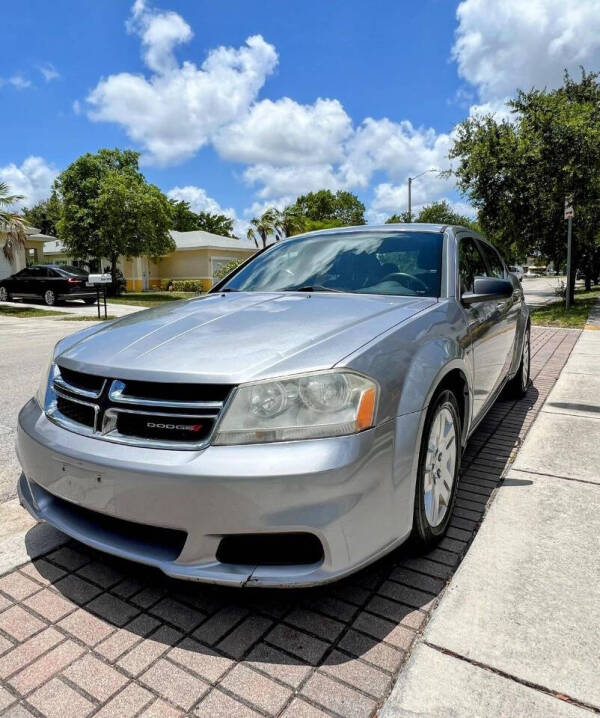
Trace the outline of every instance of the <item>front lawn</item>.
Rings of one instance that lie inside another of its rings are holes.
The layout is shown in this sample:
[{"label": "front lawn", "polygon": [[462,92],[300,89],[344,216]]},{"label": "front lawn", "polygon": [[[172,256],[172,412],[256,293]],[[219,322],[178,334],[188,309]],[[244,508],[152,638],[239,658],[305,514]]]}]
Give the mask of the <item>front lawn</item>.
[{"label": "front lawn", "polygon": [[60,311],[39,309],[30,307],[7,306],[0,305],[0,316],[12,316],[21,318],[42,317],[58,316],[60,315],[65,316],[68,314]]},{"label": "front lawn", "polygon": [[582,329],[585,325],[592,307],[597,299],[600,297],[600,287],[597,287],[586,293],[585,289],[575,289],[575,302],[567,312],[564,299],[557,300],[551,304],[531,309],[530,313],[532,325]]},{"label": "front lawn", "polygon": [[163,303],[183,299],[188,299],[198,295],[193,292],[178,292],[157,291],[153,292],[130,292],[123,294],[118,297],[107,297],[107,303],[114,303],[138,306],[144,306],[151,307]]}]

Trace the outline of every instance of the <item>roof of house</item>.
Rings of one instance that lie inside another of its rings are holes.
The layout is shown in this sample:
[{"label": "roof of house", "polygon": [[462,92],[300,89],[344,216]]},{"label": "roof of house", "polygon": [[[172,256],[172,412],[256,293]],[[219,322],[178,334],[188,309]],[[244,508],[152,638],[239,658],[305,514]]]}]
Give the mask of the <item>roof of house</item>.
[{"label": "roof of house", "polygon": [[[201,248],[243,250],[253,252],[257,251],[257,247],[247,241],[218,235],[203,231],[198,231],[180,232],[172,230],[170,233],[176,245],[177,249],[197,249]],[[65,252],[64,247],[61,241],[49,236],[45,241],[44,252],[45,255],[59,254]],[[34,235],[33,239],[38,238]],[[38,237],[44,237],[42,234]]]}]

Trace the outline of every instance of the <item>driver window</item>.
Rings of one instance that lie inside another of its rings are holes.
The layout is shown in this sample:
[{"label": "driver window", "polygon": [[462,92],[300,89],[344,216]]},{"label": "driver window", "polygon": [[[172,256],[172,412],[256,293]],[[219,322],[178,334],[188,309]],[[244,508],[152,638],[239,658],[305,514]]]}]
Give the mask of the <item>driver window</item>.
[{"label": "driver window", "polygon": [[501,279],[505,278],[505,272],[503,263],[497,251],[491,246],[484,243],[480,243],[480,246],[487,260],[488,266],[490,270],[490,276]]},{"label": "driver window", "polygon": [[488,277],[486,265],[478,246],[473,238],[464,238],[459,241],[459,265],[460,287],[460,293],[469,292],[473,292],[474,280],[477,277]]}]

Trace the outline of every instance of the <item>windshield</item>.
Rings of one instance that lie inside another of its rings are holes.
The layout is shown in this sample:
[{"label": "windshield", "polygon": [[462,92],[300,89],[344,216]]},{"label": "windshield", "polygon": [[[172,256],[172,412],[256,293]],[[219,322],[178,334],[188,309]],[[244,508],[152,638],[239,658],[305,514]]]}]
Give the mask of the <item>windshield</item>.
[{"label": "windshield", "polygon": [[369,232],[320,235],[287,240],[268,249],[233,276],[219,291],[335,291],[391,295],[436,297],[440,296],[442,234],[416,231],[397,233],[380,232]]}]

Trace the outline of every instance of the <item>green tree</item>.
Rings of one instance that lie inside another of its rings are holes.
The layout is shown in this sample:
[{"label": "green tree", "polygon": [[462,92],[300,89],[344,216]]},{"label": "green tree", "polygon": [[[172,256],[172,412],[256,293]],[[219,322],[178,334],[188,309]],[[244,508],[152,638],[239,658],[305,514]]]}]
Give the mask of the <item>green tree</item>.
[{"label": "green tree", "polygon": [[387,219],[385,223],[407,223],[413,220],[409,215],[408,211],[404,211],[399,214],[394,214]]},{"label": "green tree", "polygon": [[320,190],[300,196],[292,206],[296,208],[300,214],[310,220],[319,221],[339,221],[341,226],[347,226],[362,225],[366,223],[364,217],[365,207],[355,194],[341,190],[334,193],[329,190]]},{"label": "green tree", "polygon": [[297,206],[291,205],[279,212],[278,219],[279,230],[283,237],[287,237],[304,232],[307,222],[306,218],[302,215]]},{"label": "green tree", "polygon": [[581,79],[575,82],[567,73],[562,87],[551,91],[543,90],[519,91],[509,105],[514,113],[513,121],[498,122],[491,116],[469,118],[458,126],[456,141],[448,156],[459,161],[455,172],[459,186],[476,208],[483,230],[511,256],[524,256],[539,253],[558,267],[564,265],[566,253],[566,225],[563,218],[564,198],[573,194],[575,209],[573,266],[584,270],[589,287],[600,262],[598,237],[600,218],[600,87],[597,74],[588,74],[582,70]]},{"label": "green tree", "polygon": [[56,237],[58,234],[57,225],[61,215],[61,204],[56,194],[54,191],[48,199],[41,201],[29,208],[23,208],[22,212],[23,216],[30,225],[39,229],[42,234]]},{"label": "green tree", "polygon": [[226,276],[241,264],[245,259],[234,258],[214,271],[214,279],[217,280],[223,279]]},{"label": "green tree", "polygon": [[198,230],[198,215],[192,211],[188,202],[181,200],[177,200],[170,198],[169,202],[171,206],[171,210],[172,222],[171,229],[182,232]]},{"label": "green tree", "polygon": [[55,190],[62,205],[61,217],[58,223],[58,231],[68,253],[78,259],[109,258],[113,282],[116,286],[116,263],[119,256],[159,256],[174,250],[175,246],[168,232],[171,225],[171,206],[165,195],[155,186],[148,184],[138,168],[139,154],[130,150],[102,149],[98,153],[82,155],[59,175],[55,183]]},{"label": "green tree", "polygon": [[225,215],[216,213],[204,212],[197,213],[198,221],[198,229],[215,234],[223,236],[235,238],[233,230],[233,220]]},{"label": "green tree", "polygon": [[[274,208],[268,208],[260,217],[251,219],[247,235],[248,241],[253,241],[258,248],[260,246],[265,247],[270,237],[277,239],[279,231],[279,212]],[[261,243],[259,246],[259,239]]]},{"label": "green tree", "polygon": [[455,212],[446,200],[441,200],[422,207],[418,214],[416,221],[419,223],[426,223],[456,225],[464,226],[475,229],[476,223],[468,217]]},{"label": "green tree", "polygon": [[24,198],[20,195],[10,195],[7,183],[0,182],[0,231],[4,236],[3,253],[7,260],[11,263],[13,262],[17,251],[26,247],[26,233],[25,229],[27,222],[21,217],[11,210],[12,206],[17,202]]}]

